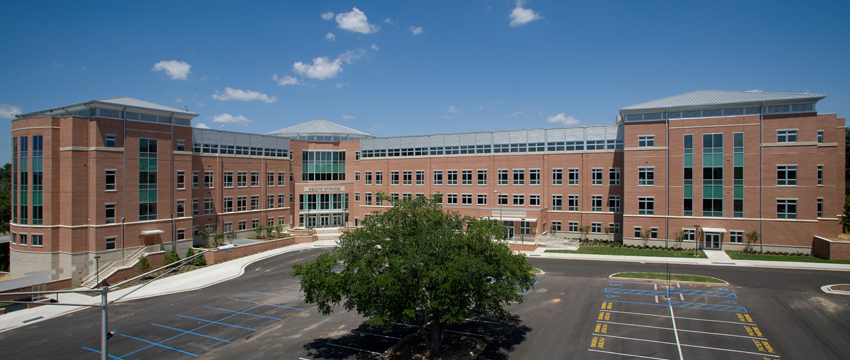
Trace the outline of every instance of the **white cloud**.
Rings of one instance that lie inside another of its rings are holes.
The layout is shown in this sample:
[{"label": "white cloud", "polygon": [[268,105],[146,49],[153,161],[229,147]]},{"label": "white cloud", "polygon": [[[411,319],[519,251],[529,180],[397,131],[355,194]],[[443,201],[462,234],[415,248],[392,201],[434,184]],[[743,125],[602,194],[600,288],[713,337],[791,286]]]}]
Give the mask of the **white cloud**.
[{"label": "white cloud", "polygon": [[356,117],[355,116],[347,115],[343,115],[342,118],[345,119],[356,119]]},{"label": "white cloud", "polygon": [[210,127],[203,123],[199,123],[195,125],[195,128],[205,129],[209,129]]},{"label": "white cloud", "polygon": [[338,58],[332,61],[330,61],[328,57],[318,57],[313,59],[313,65],[300,62],[294,62],[293,69],[294,72],[307,77],[321,80],[335,77],[338,73],[342,71],[341,64],[342,60]]},{"label": "white cloud", "polygon": [[369,23],[364,13],[355,7],[354,6],[352,11],[347,13],[341,13],[336,15],[336,21],[341,29],[366,34],[374,33],[379,30],[379,26]]},{"label": "white cloud", "polygon": [[374,43],[371,45],[371,49],[377,51],[379,50],[379,47],[375,44]]},{"label": "white cloud", "polygon": [[335,87],[338,89],[348,86],[348,84],[338,83],[337,84],[336,82]]},{"label": "white cloud", "polygon": [[325,37],[325,39],[331,41],[335,41],[335,35],[331,32],[329,32]]},{"label": "white cloud", "polygon": [[334,15],[334,13],[332,12],[327,12],[322,14],[321,15],[322,19],[326,20],[330,20],[333,19]]},{"label": "white cloud", "polygon": [[365,50],[361,49],[356,49],[358,50],[351,50],[347,51],[344,53],[339,55],[339,59],[347,63],[347,64],[351,64],[354,60],[360,59],[362,57],[366,54]]},{"label": "white cloud", "polygon": [[19,107],[8,104],[0,104],[0,118],[5,119],[13,119],[15,118],[13,114],[21,114],[21,108]]},{"label": "white cloud", "polygon": [[279,86],[292,85],[297,85],[301,83],[294,77],[286,75],[279,77],[275,74],[274,74],[272,78],[272,80],[277,82]]},{"label": "white cloud", "polygon": [[175,101],[177,103],[182,103],[183,99],[182,101],[182,98],[176,98]]},{"label": "white cloud", "polygon": [[411,26],[410,28],[411,32],[415,35],[420,35],[423,31],[422,27],[417,27]]},{"label": "white cloud", "polygon": [[168,61],[161,61],[155,64],[152,70],[156,72],[165,71],[170,78],[174,80],[180,79],[181,80],[186,80],[187,76],[190,72],[191,65],[185,62],[179,61],[172,60]]},{"label": "white cloud", "polygon": [[212,98],[225,101],[230,100],[250,101],[257,100],[262,101],[268,103],[272,103],[277,101],[276,97],[249,90],[234,89],[227,87],[223,94],[212,94]]},{"label": "white cloud", "polygon": [[453,116],[449,115],[444,115],[443,118],[446,119],[453,119]]},{"label": "white cloud", "polygon": [[240,115],[238,116],[234,116],[224,113],[213,117],[213,121],[218,123],[231,124],[240,124],[246,126],[252,121]]},{"label": "white cloud", "polygon": [[445,109],[451,113],[456,113],[461,112],[453,105],[451,105]]},{"label": "white cloud", "polygon": [[759,92],[757,93],[763,92],[762,90],[758,89],[751,89],[753,90],[748,90],[745,92]]},{"label": "white cloud", "polygon": [[552,116],[547,117],[547,122],[552,123],[560,123],[564,125],[570,125],[575,124],[579,122],[579,119],[577,119],[572,116],[566,116],[565,113],[559,113],[559,114]]},{"label": "white cloud", "polygon": [[384,126],[379,125],[375,125],[371,128],[370,129],[370,133],[373,134],[380,130],[384,128]]},{"label": "white cloud", "polygon": [[525,109],[520,111],[516,111],[513,113],[507,116],[513,117],[511,116],[514,116],[521,115],[526,113]]},{"label": "white cloud", "polygon": [[393,21],[389,18],[387,18],[383,20],[383,22],[389,24],[393,24]]},{"label": "white cloud", "polygon": [[525,1],[521,0],[516,1],[516,6],[513,10],[510,15],[511,21],[509,25],[513,27],[523,25],[532,21],[542,19],[539,13],[535,13],[533,10],[529,9],[523,8]]}]

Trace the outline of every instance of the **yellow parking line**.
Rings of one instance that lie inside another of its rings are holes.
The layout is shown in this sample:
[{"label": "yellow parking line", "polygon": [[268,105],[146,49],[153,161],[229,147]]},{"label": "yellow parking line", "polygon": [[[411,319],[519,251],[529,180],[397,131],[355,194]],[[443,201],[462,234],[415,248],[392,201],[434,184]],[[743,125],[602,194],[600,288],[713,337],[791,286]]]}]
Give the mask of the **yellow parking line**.
[{"label": "yellow parking line", "polygon": [[595,327],[594,333],[599,333],[601,328],[601,324],[599,323],[597,323]]},{"label": "yellow parking line", "polygon": [[753,321],[749,314],[744,314],[745,319],[746,317],[747,322],[752,323]]},{"label": "yellow parking line", "polygon": [[600,331],[596,331],[602,333],[607,333],[607,330],[608,324],[603,324],[603,325]]},{"label": "yellow parking line", "polygon": [[591,348],[595,348],[599,339],[599,338],[595,336],[593,338],[592,337]]},{"label": "yellow parking line", "polygon": [[613,302],[609,302],[607,306],[607,309],[610,310],[612,309]]},{"label": "yellow parking line", "polygon": [[762,341],[763,344],[766,349],[769,353],[775,353],[775,352],[768,342],[769,341]]},{"label": "yellow parking line", "polygon": [[759,351],[764,352],[765,352],[765,348],[759,340],[757,340],[753,339],[754,344],[755,344]]},{"label": "yellow parking line", "polygon": [[598,342],[598,348],[601,349],[605,346],[604,345],[605,338],[600,338]]},{"label": "yellow parking line", "polygon": [[603,320],[605,317],[605,312],[600,312],[598,318],[598,320]]},{"label": "yellow parking line", "polygon": [[755,336],[755,334],[752,328],[748,326],[744,326],[744,327],[749,335],[751,336]]},{"label": "yellow parking line", "polygon": [[761,332],[758,328],[759,327],[752,327],[753,330],[758,337],[764,337]]},{"label": "yellow parking line", "polygon": [[601,308],[602,309],[604,310],[606,307],[608,303],[607,302],[603,302]]}]

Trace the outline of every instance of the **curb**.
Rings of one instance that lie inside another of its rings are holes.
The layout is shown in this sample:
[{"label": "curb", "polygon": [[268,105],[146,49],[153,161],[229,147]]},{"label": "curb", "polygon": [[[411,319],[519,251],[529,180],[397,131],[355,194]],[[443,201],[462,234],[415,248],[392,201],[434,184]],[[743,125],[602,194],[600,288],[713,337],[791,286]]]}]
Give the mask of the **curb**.
[{"label": "curb", "polygon": [[[615,277],[613,274],[608,277],[610,279],[618,279],[636,281],[645,281],[649,283],[654,283],[657,281],[662,284],[666,283],[666,280],[662,279],[645,279],[635,278]],[[671,278],[670,282],[674,281],[678,283],[695,284],[709,284],[720,285],[720,283],[699,282],[695,281],[690,281],[672,280]],[[727,281],[717,278],[711,277],[721,281],[727,285],[730,285]],[[674,274],[677,275],[688,275],[686,274]]]},{"label": "curb", "polygon": [[842,290],[836,290],[832,289],[833,286],[844,285],[849,285],[847,284],[834,284],[830,285],[826,285],[821,287],[821,289],[824,293],[828,293],[842,295],[850,295],[850,291]]}]

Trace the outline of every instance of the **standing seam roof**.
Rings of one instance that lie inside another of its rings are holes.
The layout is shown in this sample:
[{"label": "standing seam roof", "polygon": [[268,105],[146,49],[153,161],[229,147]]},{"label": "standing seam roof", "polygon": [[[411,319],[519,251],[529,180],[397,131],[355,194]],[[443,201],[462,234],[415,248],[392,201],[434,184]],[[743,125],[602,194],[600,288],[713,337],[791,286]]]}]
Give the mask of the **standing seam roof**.
[{"label": "standing seam roof", "polygon": [[816,101],[823,99],[827,95],[819,94],[797,93],[775,93],[771,92],[704,90],[699,90],[682,94],[651,101],[633,105],[621,108],[620,110],[634,110],[704,106],[741,103],[768,101],[799,100],[810,99]]}]

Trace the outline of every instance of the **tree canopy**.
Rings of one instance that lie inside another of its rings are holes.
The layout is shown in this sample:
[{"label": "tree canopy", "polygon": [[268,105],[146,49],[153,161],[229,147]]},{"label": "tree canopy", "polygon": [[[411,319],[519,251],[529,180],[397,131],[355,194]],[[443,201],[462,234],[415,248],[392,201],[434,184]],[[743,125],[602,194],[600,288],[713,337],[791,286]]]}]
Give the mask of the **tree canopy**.
[{"label": "tree canopy", "polygon": [[396,200],[394,206],[383,213],[367,217],[356,231],[343,234],[337,247],[319,256],[315,261],[294,266],[294,276],[300,276],[306,302],[317,304],[320,313],[327,316],[339,304],[347,311],[354,310],[368,319],[367,324],[375,326],[387,325],[393,322],[413,323],[418,326],[433,355],[438,355],[445,325],[463,321],[471,316],[486,313],[505,318],[510,314],[504,308],[512,302],[522,302],[524,293],[534,285],[535,277],[525,255],[514,253],[505,241],[498,240],[504,232],[503,227],[493,220],[480,220],[441,209],[439,193],[430,198],[420,197],[404,201]]}]

